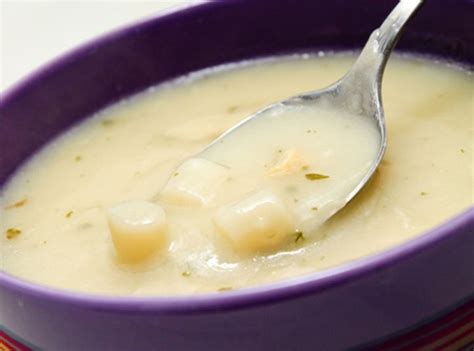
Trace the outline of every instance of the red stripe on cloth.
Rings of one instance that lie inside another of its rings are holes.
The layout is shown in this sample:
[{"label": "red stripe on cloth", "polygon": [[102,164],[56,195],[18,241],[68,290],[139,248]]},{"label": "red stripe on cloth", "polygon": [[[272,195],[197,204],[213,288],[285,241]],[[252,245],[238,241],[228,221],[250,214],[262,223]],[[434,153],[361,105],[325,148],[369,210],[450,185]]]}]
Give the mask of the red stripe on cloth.
[{"label": "red stripe on cloth", "polygon": [[456,308],[455,310],[439,318],[417,328],[407,333],[400,335],[378,345],[373,349],[377,350],[400,349],[408,347],[422,346],[434,339],[438,339],[446,335],[450,331],[458,327],[464,323],[469,323],[469,320],[472,320],[472,316],[474,312],[474,299],[465,304]]},{"label": "red stripe on cloth", "polygon": [[[467,345],[471,339],[470,337],[471,333],[469,330],[474,327],[474,323],[470,323],[462,326],[448,334],[445,335],[438,339],[434,340],[427,344],[425,344],[421,348],[417,347],[416,350],[419,351],[426,351],[441,350],[445,350],[439,347],[448,342],[452,342],[457,343],[458,347]],[[469,331],[466,336],[465,333],[467,331]],[[451,350],[451,347],[447,348],[447,349]]]},{"label": "red stripe on cloth", "polygon": [[457,341],[462,340],[465,338],[466,344],[474,340],[474,325],[467,330],[463,333],[450,340],[449,340],[443,344],[438,346],[439,351],[440,350],[448,350],[448,346],[452,345],[453,344]]},{"label": "red stripe on cloth", "polygon": [[9,344],[13,347],[12,350],[17,351],[32,351],[30,348],[24,345],[19,342],[2,330],[0,330],[0,342],[4,342]]},{"label": "red stripe on cloth", "polygon": [[455,333],[460,329],[469,324],[474,320],[474,313],[470,311],[470,313],[463,317],[448,325],[444,325],[436,331],[422,338],[417,340],[415,342],[408,344],[412,347],[422,347],[437,341],[445,337]]},{"label": "red stripe on cloth", "polygon": [[13,351],[17,351],[18,349],[11,343],[5,338],[1,335],[0,336],[0,350]]}]

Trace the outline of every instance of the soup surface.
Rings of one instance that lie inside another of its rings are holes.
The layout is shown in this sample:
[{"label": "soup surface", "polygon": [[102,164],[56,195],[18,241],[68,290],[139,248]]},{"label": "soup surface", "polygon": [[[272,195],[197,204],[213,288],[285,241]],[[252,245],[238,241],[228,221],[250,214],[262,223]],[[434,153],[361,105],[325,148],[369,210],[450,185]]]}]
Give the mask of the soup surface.
[{"label": "soup surface", "polygon": [[[2,190],[0,201],[0,268],[18,277],[64,289],[116,295],[167,295],[230,290],[267,283],[314,272],[381,251],[420,234],[468,208],[472,202],[472,116],[473,78],[469,72],[422,59],[391,58],[382,87],[389,143],[385,157],[371,182],[353,202],[320,227],[317,218],[327,202],[315,195],[324,187],[367,169],[378,146],[372,127],[363,121],[353,122],[339,114],[314,120],[303,113],[299,123],[273,122],[271,133],[262,133],[248,143],[228,142],[222,154],[206,153],[206,163],[192,157],[228,128],[264,106],[287,97],[326,86],[342,76],[354,60],[353,55],[328,55],[323,57],[297,56],[243,63],[197,73],[157,87],[104,110],[53,141],[27,163]],[[160,212],[152,212],[152,216],[166,216],[166,237],[159,248],[144,260],[130,261],[121,256],[116,237],[112,236],[115,215],[122,210],[115,205],[132,200],[144,200],[161,208]],[[231,232],[242,223],[227,215],[236,213],[249,202],[270,203],[281,228],[288,224],[287,235],[275,245],[274,238],[261,242],[239,242],[242,232]],[[229,175],[222,155],[235,171]],[[250,154],[254,166],[245,169]],[[198,190],[189,188],[200,181],[204,179]]]}]

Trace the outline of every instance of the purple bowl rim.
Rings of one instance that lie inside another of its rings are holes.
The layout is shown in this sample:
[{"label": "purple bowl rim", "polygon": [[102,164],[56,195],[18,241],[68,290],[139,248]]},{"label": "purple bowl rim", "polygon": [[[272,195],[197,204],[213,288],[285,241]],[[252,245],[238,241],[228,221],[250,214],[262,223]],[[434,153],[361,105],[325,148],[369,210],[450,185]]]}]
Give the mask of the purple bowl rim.
[{"label": "purple bowl rim", "polygon": [[[249,307],[313,294],[361,278],[366,274],[380,270],[386,267],[410,258],[449,239],[457,230],[469,224],[474,218],[474,206],[470,206],[463,212],[449,219],[445,222],[409,240],[381,252],[346,262],[340,265],[317,272],[273,283],[226,292],[201,293],[194,295],[156,296],[118,296],[71,291],[48,286],[25,280],[11,275],[0,269],[0,286],[33,298],[45,301],[51,301],[85,309],[119,312],[154,313],[198,313]],[[189,12],[207,5],[212,5],[212,1],[201,1],[186,5],[170,7],[161,12],[120,27],[67,51],[24,77],[17,83],[10,86],[0,96],[0,108],[14,98],[22,90],[57,68],[67,64],[77,56],[114,38],[127,35],[138,27],[145,26],[166,17],[176,16],[183,12]]]}]

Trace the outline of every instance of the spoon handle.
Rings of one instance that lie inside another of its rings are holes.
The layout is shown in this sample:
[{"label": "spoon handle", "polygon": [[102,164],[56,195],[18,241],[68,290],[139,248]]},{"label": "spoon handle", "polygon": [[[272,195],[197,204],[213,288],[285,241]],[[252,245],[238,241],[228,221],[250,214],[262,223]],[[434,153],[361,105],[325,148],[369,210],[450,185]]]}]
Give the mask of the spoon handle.
[{"label": "spoon handle", "polygon": [[378,44],[376,47],[377,51],[383,55],[386,61],[397,42],[404,27],[407,22],[416,11],[423,1],[424,0],[401,0],[382,24],[379,29],[375,31],[377,33],[375,40]]},{"label": "spoon handle", "polygon": [[379,101],[382,77],[388,59],[409,18],[414,14],[416,10],[424,0],[400,0],[400,1],[380,27],[373,32],[370,37],[357,60],[345,77],[338,82],[338,93],[345,97],[346,101],[352,101],[355,106],[346,106],[358,112],[368,112],[374,108],[373,103]]}]

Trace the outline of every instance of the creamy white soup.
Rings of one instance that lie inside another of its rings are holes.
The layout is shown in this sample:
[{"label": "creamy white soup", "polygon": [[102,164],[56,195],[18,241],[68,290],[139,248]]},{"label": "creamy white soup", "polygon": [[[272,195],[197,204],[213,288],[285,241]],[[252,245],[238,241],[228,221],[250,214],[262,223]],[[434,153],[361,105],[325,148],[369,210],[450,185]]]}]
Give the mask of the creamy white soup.
[{"label": "creamy white soup", "polygon": [[266,105],[300,93],[321,88],[341,77],[356,57],[348,55],[296,56],[254,61],[206,70],[159,86],[105,109],[51,142],[22,167],[2,189],[0,200],[0,249],[2,270],[24,279],[64,289],[114,295],[169,295],[231,290],[268,283],[321,270],[381,251],[421,234],[471,206],[473,186],[472,169],[472,121],[473,77],[468,71],[427,60],[397,57],[390,59],[383,85],[383,95],[389,141],[385,157],[369,185],[346,207],[329,219],[342,205],[345,196],[364,176],[376,156],[380,141],[375,126],[366,119],[333,110],[292,109],[246,126],[243,132],[231,135],[218,147],[200,152],[225,130]]}]

